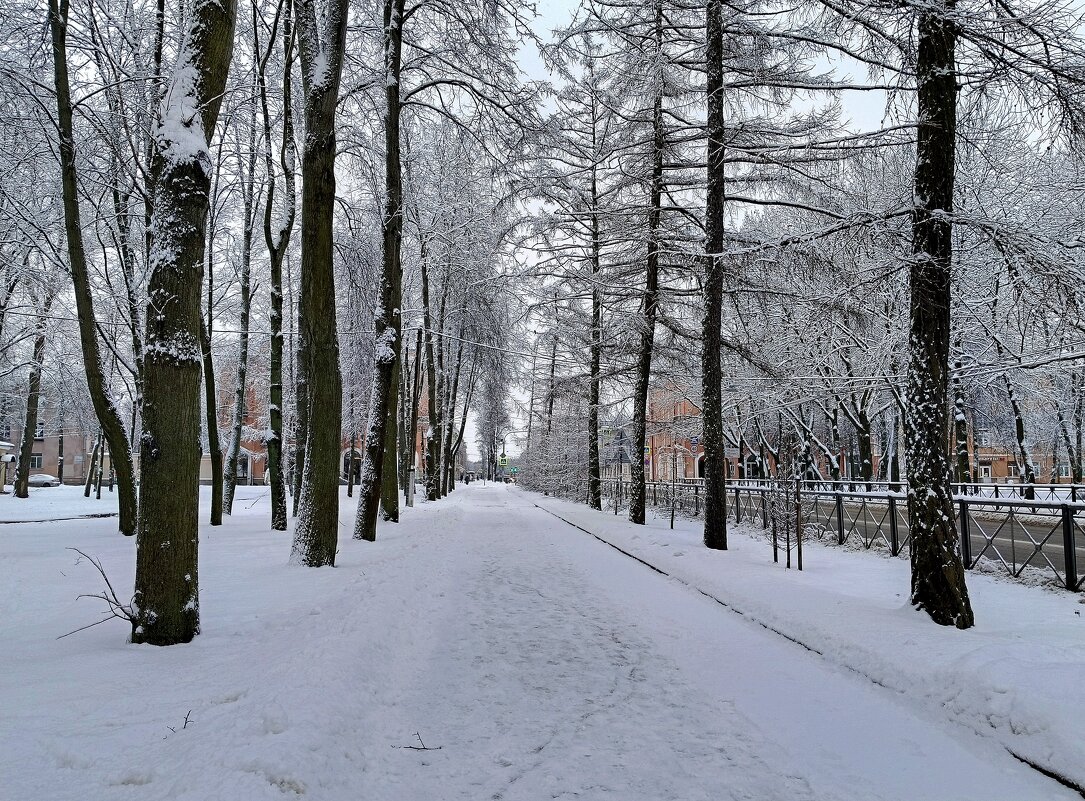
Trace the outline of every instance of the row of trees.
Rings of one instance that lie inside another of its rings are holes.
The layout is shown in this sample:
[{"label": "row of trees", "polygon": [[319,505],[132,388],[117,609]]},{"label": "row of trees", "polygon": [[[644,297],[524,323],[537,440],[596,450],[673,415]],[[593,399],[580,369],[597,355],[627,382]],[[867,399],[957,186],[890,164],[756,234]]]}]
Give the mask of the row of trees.
[{"label": "row of trees", "polygon": [[[1078,359],[1080,196],[1077,153],[1085,59],[1077,17],[1059,5],[821,1],[795,7],[766,0],[586,0],[543,50],[553,89],[521,80],[516,52],[534,38],[529,9],[512,2],[289,0],[196,0],[179,11],[150,3],[50,0],[48,50],[29,35],[40,22],[36,8],[17,5],[4,19],[6,136],[13,145],[2,204],[7,294],[32,316],[19,335],[30,368],[25,420],[33,422],[49,319],[77,320],[86,392],[117,472],[121,532],[137,535],[136,596],[114,610],[132,620],[134,642],[187,642],[200,628],[196,563],[200,447],[207,448],[215,474],[210,523],[230,513],[241,443],[254,433],[267,444],[273,529],[286,529],[289,495],[296,515],[291,560],[308,566],[334,565],[338,536],[339,486],[345,437],[349,483],[360,491],[353,536],[373,540],[378,518],[394,522],[421,420],[427,496],[434,501],[451,490],[471,408],[486,460],[515,432],[506,402],[516,368],[527,370],[527,454],[536,480],[601,505],[601,435],[628,422],[633,523],[645,521],[644,453],[652,387],[669,387],[698,404],[704,457],[706,546],[727,548],[724,447],[756,450],[766,470],[785,421],[812,455],[854,437],[863,471],[874,471],[876,440],[907,472],[913,533],[913,602],[940,623],[967,627],[973,622],[952,526],[951,454],[964,472],[963,432],[996,393],[1004,393],[1023,465],[1045,407],[1071,462],[1081,466],[1082,382]],[[866,91],[885,100],[886,123],[876,130],[850,131],[841,119],[841,98]],[[233,387],[218,391],[214,364],[226,348]],[[254,390],[269,409],[256,427],[245,426]],[[219,395],[232,397],[220,433]]]},{"label": "row of trees", "polygon": [[[533,318],[536,361],[526,383],[544,388],[542,400],[532,391],[527,414],[535,421],[525,454],[533,481],[557,489],[568,430],[553,433],[552,419],[574,420],[583,446],[575,494],[600,507],[600,412],[608,428],[629,430],[630,520],[644,520],[644,461],[649,387],[695,402],[704,457],[706,546],[727,548],[724,448],[755,455],[765,476],[772,469],[784,425],[805,445],[804,470],[821,461],[835,471],[845,442],[854,441],[862,474],[902,466],[907,476],[912,537],[912,602],[940,623],[967,628],[973,621],[954,531],[950,480],[972,475],[968,429],[1009,427],[1027,481],[1033,442],[1053,443],[1080,477],[1082,409],[1079,142],[1085,57],[1080,16],[1057,4],[819,2],[796,7],[776,3],[655,0],[597,3],[586,0],[548,53],[563,83],[531,181],[542,210],[525,238],[543,254],[531,272],[541,308]],[[841,101],[864,91],[885,102],[882,127],[855,131],[842,122]]]},{"label": "row of trees", "polygon": [[[31,4],[14,8],[2,20],[7,97],[10,182],[4,182],[5,263],[9,276],[0,312],[28,322],[0,335],[12,377],[12,400],[25,397],[31,439],[40,383],[83,397],[81,431],[101,428],[116,474],[122,533],[136,535],[136,588],[130,604],[108,597],[115,613],[132,621],[132,641],[164,645],[188,641],[199,632],[198,487],[201,453],[209,453],[213,470],[210,524],[231,513],[243,441],[264,441],[272,502],[270,528],[286,530],[291,495],[296,516],[291,560],[310,567],[335,564],[343,442],[349,440],[346,478],[360,490],[355,538],[374,540],[377,519],[398,520],[398,493],[410,478],[419,420],[423,422],[426,493],[434,501],[451,491],[472,405],[500,406],[508,387],[482,379],[501,370],[513,315],[504,286],[512,212],[506,166],[536,123],[537,88],[522,82],[513,63],[517,46],[528,30],[525,12],[512,2],[468,7],[436,0],[349,4],[344,0],[273,0],[248,4],[199,0],[176,9],[153,3],[54,0],[47,9],[51,48],[27,36],[42,19]],[[51,339],[56,361],[46,361],[45,332],[78,331],[82,376],[60,369],[60,338]],[[14,376],[29,365],[30,390],[18,392]],[[23,495],[30,454],[20,463]],[[229,389],[215,385],[229,373]]]}]

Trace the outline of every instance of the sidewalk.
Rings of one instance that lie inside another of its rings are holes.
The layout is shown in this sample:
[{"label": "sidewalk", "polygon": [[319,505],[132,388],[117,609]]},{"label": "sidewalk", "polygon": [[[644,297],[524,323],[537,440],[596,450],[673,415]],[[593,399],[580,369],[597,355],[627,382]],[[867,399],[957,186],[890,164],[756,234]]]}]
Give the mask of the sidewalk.
[{"label": "sidewalk", "polygon": [[598,512],[580,504],[522,491],[526,499],[725,603],[729,608],[822,655],[825,659],[895,691],[911,703],[996,739],[1015,755],[1085,788],[1085,596],[1024,586],[969,572],[967,579],[977,625],[965,632],[936,626],[909,605],[909,562],[849,551],[813,542],[804,543],[804,571],[785,570],[782,546],[779,564],[773,564],[771,546],[760,529],[731,525],[728,552],[709,551],[702,544],[702,521],[677,520],[673,532],[666,520],[651,516],[646,526],[636,526],[611,511]]}]

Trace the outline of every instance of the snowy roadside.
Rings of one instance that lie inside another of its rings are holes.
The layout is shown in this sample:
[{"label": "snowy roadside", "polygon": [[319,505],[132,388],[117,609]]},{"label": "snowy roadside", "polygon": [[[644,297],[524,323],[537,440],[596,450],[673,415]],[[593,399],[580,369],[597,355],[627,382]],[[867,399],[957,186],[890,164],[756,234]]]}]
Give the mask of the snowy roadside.
[{"label": "snowy roadside", "polygon": [[970,572],[967,579],[978,625],[966,632],[938,627],[908,605],[909,567],[905,560],[881,559],[813,542],[804,543],[804,571],[788,570],[772,562],[771,547],[759,533],[742,525],[729,527],[729,552],[713,552],[703,547],[700,522],[679,519],[671,531],[668,520],[651,516],[646,526],[635,526],[611,512],[597,512],[583,505],[520,490],[525,498],[726,603],[736,611],[822,654],[828,659],[982,734],[994,737],[1016,755],[1085,787],[1085,738],[1081,736],[1082,694],[1085,677],[1085,606],[1080,595],[1041,591]]}]

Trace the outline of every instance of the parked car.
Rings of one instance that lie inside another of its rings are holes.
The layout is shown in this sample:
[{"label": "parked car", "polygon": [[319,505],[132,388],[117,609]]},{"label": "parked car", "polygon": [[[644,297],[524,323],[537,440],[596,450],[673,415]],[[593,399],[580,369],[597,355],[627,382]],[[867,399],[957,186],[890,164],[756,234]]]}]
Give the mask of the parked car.
[{"label": "parked car", "polygon": [[34,487],[55,487],[60,486],[60,480],[55,476],[43,473],[29,476],[28,481],[28,485]]}]

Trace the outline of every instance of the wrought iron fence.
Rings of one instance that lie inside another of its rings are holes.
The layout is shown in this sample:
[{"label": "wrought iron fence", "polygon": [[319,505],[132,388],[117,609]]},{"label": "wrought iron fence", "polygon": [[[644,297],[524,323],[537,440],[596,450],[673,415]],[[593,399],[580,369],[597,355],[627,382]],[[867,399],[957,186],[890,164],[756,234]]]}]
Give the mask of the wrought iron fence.
[{"label": "wrought iron fence", "polygon": [[[1085,579],[1077,568],[1085,559],[1085,501],[1085,487],[1071,492],[1071,485],[1036,485],[1037,491],[1060,491],[1041,500],[1029,500],[1016,495],[975,494],[961,490],[955,495],[956,525],[965,566],[972,569],[981,563],[998,567],[1019,580],[1029,569],[1041,571],[1071,591],[1085,590]],[[800,494],[807,518],[821,537],[842,545],[885,550],[894,556],[906,555],[911,544],[906,493],[891,490],[885,482],[875,490],[846,491],[844,482],[804,482]],[[778,489],[774,481],[762,480],[740,480],[727,482],[728,516],[738,522],[747,521],[768,529],[770,494]],[[687,479],[671,482],[646,482],[646,504],[675,511],[697,517],[703,508],[704,490],[703,480]],[[604,508],[616,514],[628,504],[631,481],[611,479],[603,481]]]}]

